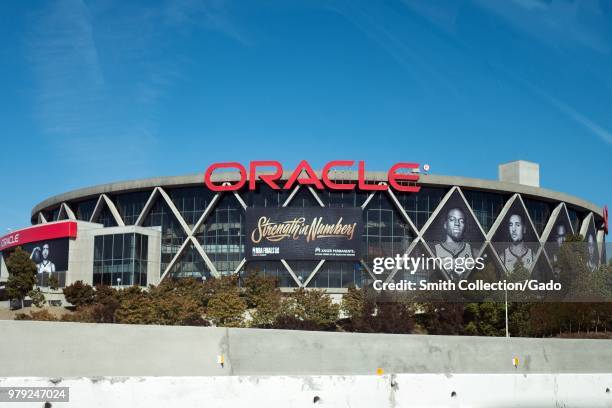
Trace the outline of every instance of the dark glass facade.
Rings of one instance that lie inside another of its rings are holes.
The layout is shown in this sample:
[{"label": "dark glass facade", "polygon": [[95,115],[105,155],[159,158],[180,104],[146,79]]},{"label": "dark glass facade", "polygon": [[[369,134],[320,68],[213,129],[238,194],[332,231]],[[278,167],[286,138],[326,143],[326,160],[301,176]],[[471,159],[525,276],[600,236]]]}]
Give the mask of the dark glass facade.
[{"label": "dark glass facade", "polygon": [[583,212],[571,207],[568,207],[568,215],[570,219],[574,233],[577,234],[580,232],[580,226],[583,220],[586,216],[587,215]]},{"label": "dark glass facade", "polygon": [[229,274],[235,271],[244,256],[244,223],[245,211],[241,205],[233,194],[225,194],[217,204],[206,220],[199,228],[196,234],[196,238],[220,274]]},{"label": "dark glass facade", "polygon": [[117,222],[109,209],[106,205],[103,205],[102,208],[99,213],[98,216],[93,222],[103,224],[104,227],[113,227],[118,225]]},{"label": "dark glass facade", "polygon": [[321,267],[308,286],[308,287],[323,288],[347,288],[351,286],[355,286],[360,287],[365,279],[366,279],[367,273],[359,263],[331,261],[326,261]]},{"label": "dark glass facade", "polygon": [[289,192],[285,190],[275,190],[265,185],[258,185],[255,190],[250,190],[240,194],[247,207],[281,207],[289,196]]},{"label": "dark glass facade", "polygon": [[363,213],[364,229],[363,234],[364,254],[366,263],[371,266],[373,258],[378,257],[382,257],[395,256],[395,254],[404,254],[416,236],[416,232],[411,229],[389,197],[387,193],[376,193],[368,203]]},{"label": "dark glass facade", "polygon": [[497,218],[509,197],[501,194],[471,190],[464,190],[463,192],[467,202],[471,207],[477,219],[485,232],[488,232]]},{"label": "dark glass facade", "polygon": [[197,249],[192,242],[189,242],[186,247],[169,272],[173,278],[187,278],[187,277],[199,279],[207,279],[211,277],[210,271],[201,255],[199,254]]},{"label": "dark glass facade", "polygon": [[[318,262],[287,260],[288,266],[301,284],[308,282],[307,287],[326,288],[345,288],[352,285],[361,286],[369,279],[373,258],[402,254],[414,245],[420,252],[422,243],[414,243],[452,186],[421,186],[419,193],[404,193],[392,189],[392,195],[384,191],[338,190],[311,191],[307,186],[301,186],[298,191],[276,190],[261,184],[253,191],[226,192],[219,195],[201,186],[162,187],[170,201],[187,225],[187,232],[183,227],[161,193],[157,193],[147,214],[141,214],[154,189],[109,195],[125,225],[133,225],[142,216],[142,226],[157,228],[161,234],[161,257],[159,267],[159,277],[174,262],[168,273],[171,277],[210,278],[213,267],[219,274],[241,273],[256,273],[277,278],[281,287],[299,286],[281,261],[255,261],[243,262],[245,254],[245,210],[244,206],[277,208],[285,205],[296,208],[311,207],[363,208],[362,258],[360,262],[325,261],[313,275]],[[146,277],[143,273],[142,247],[138,256],[124,256],[125,247],[131,238],[124,238],[124,243],[116,249],[122,253],[119,257],[114,253],[115,244],[112,238],[96,238],[96,253],[94,283],[116,284],[116,277],[120,277],[125,284],[146,284]],[[461,188],[465,200],[485,232],[489,231],[513,194]],[[521,196],[540,239],[553,210],[559,203],[532,197]],[[99,198],[92,198],[67,203],[78,219],[89,221]],[[95,222],[110,227],[118,225],[110,210],[103,204]],[[568,206],[569,217],[576,233],[588,211]],[[58,218],[60,207],[55,206],[43,211],[49,222]],[[419,272],[415,275],[394,277],[413,280],[420,277]],[[209,206],[210,211],[202,222],[198,223]],[[207,263],[203,256],[207,257],[212,265]]]},{"label": "dark glass facade", "polygon": [[523,200],[536,230],[541,237],[542,233],[554,208],[554,205],[550,203],[538,200],[527,198],[523,198]]},{"label": "dark glass facade", "polygon": [[214,198],[215,193],[206,189],[199,187],[189,187],[187,188],[177,188],[169,190],[169,195],[172,201],[183,218],[190,228],[193,228],[196,223],[202,215],[204,211]]},{"label": "dark glass facade", "polygon": [[265,277],[271,277],[277,279],[280,287],[297,287],[295,280],[290,275],[284,266],[280,261],[254,261],[246,264],[245,268],[242,270],[248,274],[258,274]]},{"label": "dark glass facade", "polygon": [[46,218],[48,222],[57,221],[59,216],[60,208],[61,207],[57,207],[49,211],[45,214],[45,218]]},{"label": "dark glass facade", "polygon": [[90,220],[94,210],[97,202],[97,198],[94,199],[86,200],[74,203],[71,207],[74,213],[77,220],[88,221]]},{"label": "dark glass facade", "polygon": [[401,205],[417,228],[421,229],[442,200],[448,190],[443,188],[425,187],[421,187],[420,192],[407,194],[397,193],[395,194]]},{"label": "dark glass facade", "polygon": [[188,236],[162,197],[158,196],[155,202],[143,222],[143,226],[152,227],[158,227],[161,231],[161,249],[160,276],[164,272],[171,261],[176,255]]},{"label": "dark glass facade", "polygon": [[93,284],[96,285],[101,284],[115,286],[129,286],[134,285],[147,286],[148,236],[136,233],[127,233],[125,234],[119,234],[99,235],[94,238],[94,251]]},{"label": "dark glass facade", "polygon": [[111,198],[115,204],[120,215],[125,225],[134,225],[143,209],[151,194],[151,191],[136,192],[116,195]]}]

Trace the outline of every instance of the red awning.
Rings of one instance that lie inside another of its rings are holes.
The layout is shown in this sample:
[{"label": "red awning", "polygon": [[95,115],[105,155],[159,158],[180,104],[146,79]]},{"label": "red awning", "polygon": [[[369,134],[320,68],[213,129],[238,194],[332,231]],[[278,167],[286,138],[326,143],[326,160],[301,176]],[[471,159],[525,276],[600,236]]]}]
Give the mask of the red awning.
[{"label": "red awning", "polygon": [[0,238],[0,251],[28,243],[61,238],[76,238],[77,234],[77,222],[73,221],[62,221],[46,224],[42,224],[29,227],[14,231]]}]

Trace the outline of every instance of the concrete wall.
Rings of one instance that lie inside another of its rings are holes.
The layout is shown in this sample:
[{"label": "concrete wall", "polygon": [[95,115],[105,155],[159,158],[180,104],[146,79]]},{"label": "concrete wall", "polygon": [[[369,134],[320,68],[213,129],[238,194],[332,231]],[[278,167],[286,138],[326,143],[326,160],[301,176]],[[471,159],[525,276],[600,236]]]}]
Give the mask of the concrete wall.
[{"label": "concrete wall", "polygon": [[66,275],[66,283],[67,285],[75,281],[80,280],[91,283],[93,274],[93,236],[96,231],[104,231],[103,224],[78,221],[78,229],[77,238],[70,241],[69,254],[69,266]]},{"label": "concrete wall", "polygon": [[540,186],[539,169],[539,164],[522,160],[520,160],[498,165],[498,177],[501,182],[515,183],[538,188]]},{"label": "concrete wall", "polygon": [[[309,332],[274,330],[125,325],[15,321],[0,321],[4,348],[0,346],[0,376],[85,377],[100,376],[201,376],[334,375],[373,375],[379,367],[386,373],[430,373],[434,374],[483,373],[533,374],[538,373],[612,373],[612,342],[603,340],[536,339],[372,334]],[[516,369],[512,363],[514,356],[519,358],[519,365]],[[225,363],[222,368],[217,359],[224,355]]]},{"label": "concrete wall", "polygon": [[[148,236],[148,251],[147,278],[149,284],[159,284],[161,253],[161,233],[158,229],[133,226],[121,226],[104,228],[102,224],[78,221],[78,234],[76,239],[70,240],[69,247],[69,261],[68,270],[66,274],[66,286],[76,281],[80,280],[91,285],[93,284],[94,243],[94,237],[100,235],[136,233]],[[60,301],[64,304],[66,304],[61,288],[56,291],[52,291],[47,287],[41,289],[45,294],[47,301]]]},{"label": "concrete wall", "polygon": [[99,225],[98,229],[79,231],[81,240],[83,247],[79,253],[80,258],[78,264],[75,263],[79,272],[70,273],[69,278],[67,275],[67,282],[73,282],[80,279],[92,285],[93,277],[94,239],[97,236],[117,234],[137,233],[148,237],[147,272],[147,284],[158,284],[160,275],[161,249],[161,230],[155,227],[141,227],[132,225],[124,226],[108,227],[104,228],[98,223],[93,225]]},{"label": "concrete wall", "polygon": [[[400,375],[340,376],[209,377],[131,377],[50,379],[32,378],[0,378],[0,387],[19,386],[69,387],[70,403],[53,403],[52,407],[73,408],[96,408],[121,407],[130,408],[179,407],[183,408],[222,407],[347,407],[358,408],[387,407],[391,408],[432,406],[439,407],[608,407],[612,406],[612,393],[606,391],[612,381],[611,374],[535,374],[525,375],[503,374],[398,374]],[[22,408],[40,408],[44,403],[11,403],[6,405]]]},{"label": "concrete wall", "polygon": [[[0,321],[0,329],[3,339],[0,355],[0,387],[69,387],[70,399],[65,403],[53,402],[53,407],[110,407],[143,408],[179,406],[185,408],[208,406],[219,407],[251,406],[280,407],[351,407],[468,406],[472,407],[519,406],[612,407],[612,342],[603,340],[569,340],[335,333],[245,329],[113,325],[72,323]],[[17,404],[23,408],[43,406],[42,401]],[[518,368],[512,364],[512,357],[519,357]],[[218,361],[220,355],[225,356],[223,367]]]}]

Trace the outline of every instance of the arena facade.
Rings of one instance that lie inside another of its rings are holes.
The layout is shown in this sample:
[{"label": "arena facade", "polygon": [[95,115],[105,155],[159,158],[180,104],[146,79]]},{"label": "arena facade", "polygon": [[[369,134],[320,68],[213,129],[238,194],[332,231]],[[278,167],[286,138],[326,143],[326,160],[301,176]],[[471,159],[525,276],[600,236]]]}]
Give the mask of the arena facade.
[{"label": "arena facade", "polygon": [[[607,209],[570,195],[539,187],[539,166],[534,163],[519,161],[500,165],[498,181],[427,174],[428,166],[413,165],[394,167],[388,172],[369,172],[360,165],[359,170],[325,168],[317,173],[304,161],[293,171],[283,171],[279,166],[267,171],[230,164],[211,167],[205,174],[154,178],[106,184],[72,191],[46,199],[32,209],[31,225],[0,238],[1,281],[6,281],[8,274],[4,260],[18,245],[28,251],[37,264],[40,288],[61,298],[61,287],[76,281],[117,286],[158,284],[163,279],[187,277],[206,279],[223,275],[256,273],[276,277],[284,291],[302,287],[324,289],[331,293],[343,293],[352,285],[360,287],[374,279],[395,280],[434,279],[431,271],[418,271],[414,274],[393,270],[377,275],[373,273],[372,263],[375,257],[392,257],[398,254],[438,256],[446,250],[445,237],[461,251],[484,256],[503,276],[519,258],[532,275],[542,278],[554,277],[555,248],[570,234],[580,233],[588,246],[593,268],[605,260],[605,236],[607,232]],[[437,277],[457,278],[453,271],[440,270]],[[60,288],[51,290],[50,279],[54,275]],[[513,253],[511,248],[521,248],[521,254]]]}]

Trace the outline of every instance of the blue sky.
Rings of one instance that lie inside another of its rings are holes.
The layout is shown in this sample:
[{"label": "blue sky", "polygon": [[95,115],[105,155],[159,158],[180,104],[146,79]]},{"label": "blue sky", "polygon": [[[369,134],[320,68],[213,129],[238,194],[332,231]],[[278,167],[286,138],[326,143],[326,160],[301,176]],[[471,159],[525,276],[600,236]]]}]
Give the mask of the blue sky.
[{"label": "blue sky", "polygon": [[0,166],[4,181],[0,203],[0,233],[28,224],[31,208],[46,197],[84,186],[134,178],[202,172],[211,162],[275,159],[290,167],[307,158],[317,169],[330,159],[365,159],[371,169],[384,170],[397,161],[429,162],[433,173],[495,179],[499,163],[522,158],[541,163],[541,186],[582,197],[599,205],[612,204],[612,1],[505,0],[439,1],[265,1],[261,2],[199,1],[134,2],[76,1],[6,1],[0,3],[0,72],[2,140]]}]

